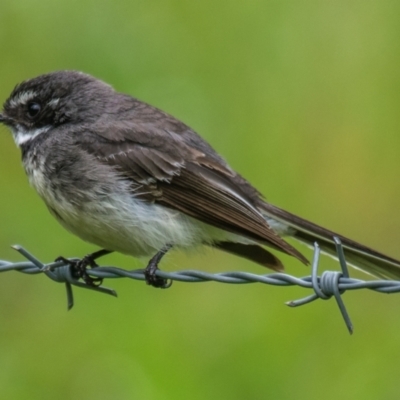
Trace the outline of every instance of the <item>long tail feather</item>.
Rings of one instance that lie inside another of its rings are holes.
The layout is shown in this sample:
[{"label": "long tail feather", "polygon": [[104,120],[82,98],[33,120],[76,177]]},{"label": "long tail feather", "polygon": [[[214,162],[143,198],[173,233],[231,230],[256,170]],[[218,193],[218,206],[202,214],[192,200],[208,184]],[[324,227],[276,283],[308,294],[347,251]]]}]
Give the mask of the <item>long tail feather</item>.
[{"label": "long tail feather", "polygon": [[380,278],[400,280],[400,261],[385,255],[336,233],[321,227],[279,208],[267,203],[263,203],[260,208],[266,216],[288,227],[287,234],[302,243],[312,247],[316,240],[320,246],[322,252],[337,259],[336,248],[333,239],[335,235],[341,240],[344,250],[346,260],[350,265]]}]

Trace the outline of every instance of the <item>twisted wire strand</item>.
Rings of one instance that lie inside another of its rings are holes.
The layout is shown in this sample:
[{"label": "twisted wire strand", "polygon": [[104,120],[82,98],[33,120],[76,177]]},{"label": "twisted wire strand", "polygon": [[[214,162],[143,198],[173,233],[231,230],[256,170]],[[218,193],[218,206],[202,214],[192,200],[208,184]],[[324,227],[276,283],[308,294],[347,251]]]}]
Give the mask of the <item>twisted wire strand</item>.
[{"label": "twisted wire strand", "polygon": [[[320,277],[318,271],[320,248],[318,243],[314,243],[314,251],[311,275],[299,278],[285,273],[274,273],[261,275],[245,272],[238,272],[210,273],[194,270],[185,270],[174,272],[156,271],[157,276],[166,280],[191,283],[211,281],[230,284],[240,284],[259,283],[277,286],[298,286],[313,290],[312,294],[297,300],[290,301],[285,304],[291,307],[295,307],[307,304],[318,299],[328,300],[334,296],[349,333],[353,333],[353,326],[345,306],[342,295],[347,290],[369,289],[381,293],[400,293],[400,281],[390,280],[381,280],[367,281],[350,278],[342,246],[339,238],[334,237],[341,271],[324,271]],[[19,245],[12,247],[28,260],[21,262],[0,261],[0,272],[15,271],[27,274],[44,274],[55,282],[64,283],[66,288],[68,309],[72,308],[74,304],[72,286],[83,288],[114,296],[118,296],[114,290],[103,286],[95,286],[89,285],[75,278],[70,265],[60,261],[44,264],[32,254]],[[89,269],[86,271],[91,277],[106,279],[127,278],[145,281],[144,269],[126,270],[111,266],[103,266]],[[71,262],[78,259],[70,258]]]}]

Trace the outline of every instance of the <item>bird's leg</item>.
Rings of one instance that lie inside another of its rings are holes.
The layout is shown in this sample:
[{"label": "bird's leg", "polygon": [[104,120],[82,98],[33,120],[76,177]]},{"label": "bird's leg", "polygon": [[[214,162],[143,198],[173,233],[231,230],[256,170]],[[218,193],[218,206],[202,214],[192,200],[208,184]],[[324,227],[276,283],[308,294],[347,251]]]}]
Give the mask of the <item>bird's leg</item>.
[{"label": "bird's leg", "polygon": [[171,249],[172,245],[167,245],[152,257],[144,271],[145,278],[147,284],[157,288],[167,288],[171,286],[171,283],[167,280],[156,276],[156,272],[158,269],[158,265],[163,256]]},{"label": "bird's leg", "polygon": [[87,267],[94,268],[98,266],[95,260],[105,255],[112,253],[112,251],[104,249],[95,252],[87,255],[82,258],[83,259],[73,261],[63,257],[59,257],[54,261],[62,261],[66,264],[70,265],[72,274],[76,279],[82,279],[87,285],[92,286],[101,286],[103,279],[101,278],[93,278],[88,275],[87,271]]}]

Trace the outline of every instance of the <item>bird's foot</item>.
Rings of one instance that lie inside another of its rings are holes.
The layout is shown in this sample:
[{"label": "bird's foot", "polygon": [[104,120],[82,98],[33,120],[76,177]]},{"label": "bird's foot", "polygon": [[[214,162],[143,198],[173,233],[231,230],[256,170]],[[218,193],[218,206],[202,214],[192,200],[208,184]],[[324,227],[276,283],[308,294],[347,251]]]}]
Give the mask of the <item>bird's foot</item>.
[{"label": "bird's foot", "polygon": [[157,253],[149,262],[147,266],[144,271],[145,279],[147,284],[157,288],[161,288],[164,289],[168,288],[172,285],[172,281],[159,277],[156,274],[157,270],[159,270],[158,265],[161,259],[165,254],[172,246],[168,245]]},{"label": "bird's foot", "polygon": [[61,261],[70,266],[73,277],[77,279],[81,279],[89,286],[101,286],[103,279],[101,278],[94,278],[90,276],[87,272],[87,267],[93,268],[98,267],[97,263],[94,261],[98,258],[111,252],[107,250],[100,250],[96,252],[85,256],[79,260],[70,260],[64,257],[59,257],[54,261]]},{"label": "bird's foot", "polygon": [[158,266],[150,261],[147,267],[146,267],[144,271],[145,279],[147,284],[156,288],[164,288],[162,289],[168,288],[171,286],[172,282],[167,280],[168,279],[161,278],[156,275],[156,271],[159,270]]}]

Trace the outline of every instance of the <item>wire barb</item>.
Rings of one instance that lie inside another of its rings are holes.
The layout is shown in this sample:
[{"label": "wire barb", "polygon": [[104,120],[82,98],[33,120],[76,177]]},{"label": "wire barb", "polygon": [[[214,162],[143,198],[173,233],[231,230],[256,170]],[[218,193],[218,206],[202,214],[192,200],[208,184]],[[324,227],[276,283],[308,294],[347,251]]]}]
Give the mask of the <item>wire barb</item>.
[{"label": "wire barb", "polygon": [[334,296],[340,311],[350,334],[353,334],[353,326],[341,296],[345,291],[339,289],[339,283],[341,278],[344,277],[349,278],[347,265],[340,239],[336,237],[334,237],[337,252],[342,272],[332,271],[327,271],[323,272],[322,276],[318,278],[318,268],[319,264],[320,248],[317,242],[314,243],[314,254],[312,266],[312,272],[311,279],[312,287],[315,293],[302,299],[289,302],[286,304],[292,307],[303,305],[313,301],[319,298],[325,300],[327,300]]},{"label": "wire barb", "polygon": [[[318,276],[320,249],[318,243],[314,243],[314,250],[311,275],[299,278],[283,273],[274,273],[261,275],[243,272],[230,272],[213,274],[201,271],[191,270],[186,270],[175,272],[156,271],[156,276],[166,280],[191,283],[212,281],[222,283],[237,284],[260,283],[277,286],[298,286],[313,290],[314,293],[303,298],[287,302],[288,306],[295,307],[307,304],[319,299],[327,300],[334,297],[349,332],[353,333],[353,327],[342,296],[346,290],[369,289],[381,293],[400,293],[400,281],[388,280],[367,281],[350,278],[342,244],[338,237],[333,237],[341,271],[324,271],[321,276]],[[72,287],[74,286],[110,295],[117,297],[116,292],[112,289],[101,286],[91,286],[75,278],[69,265],[61,261],[44,264],[21,246],[13,246],[13,248],[29,261],[13,263],[8,261],[0,260],[0,273],[13,270],[27,274],[44,274],[53,281],[66,284],[67,302],[68,309],[72,308],[74,304]],[[104,279],[127,278],[145,281],[144,269],[132,270],[130,271],[110,266],[104,266],[88,269],[87,272],[91,277]],[[71,261],[78,260],[71,257]]]}]

